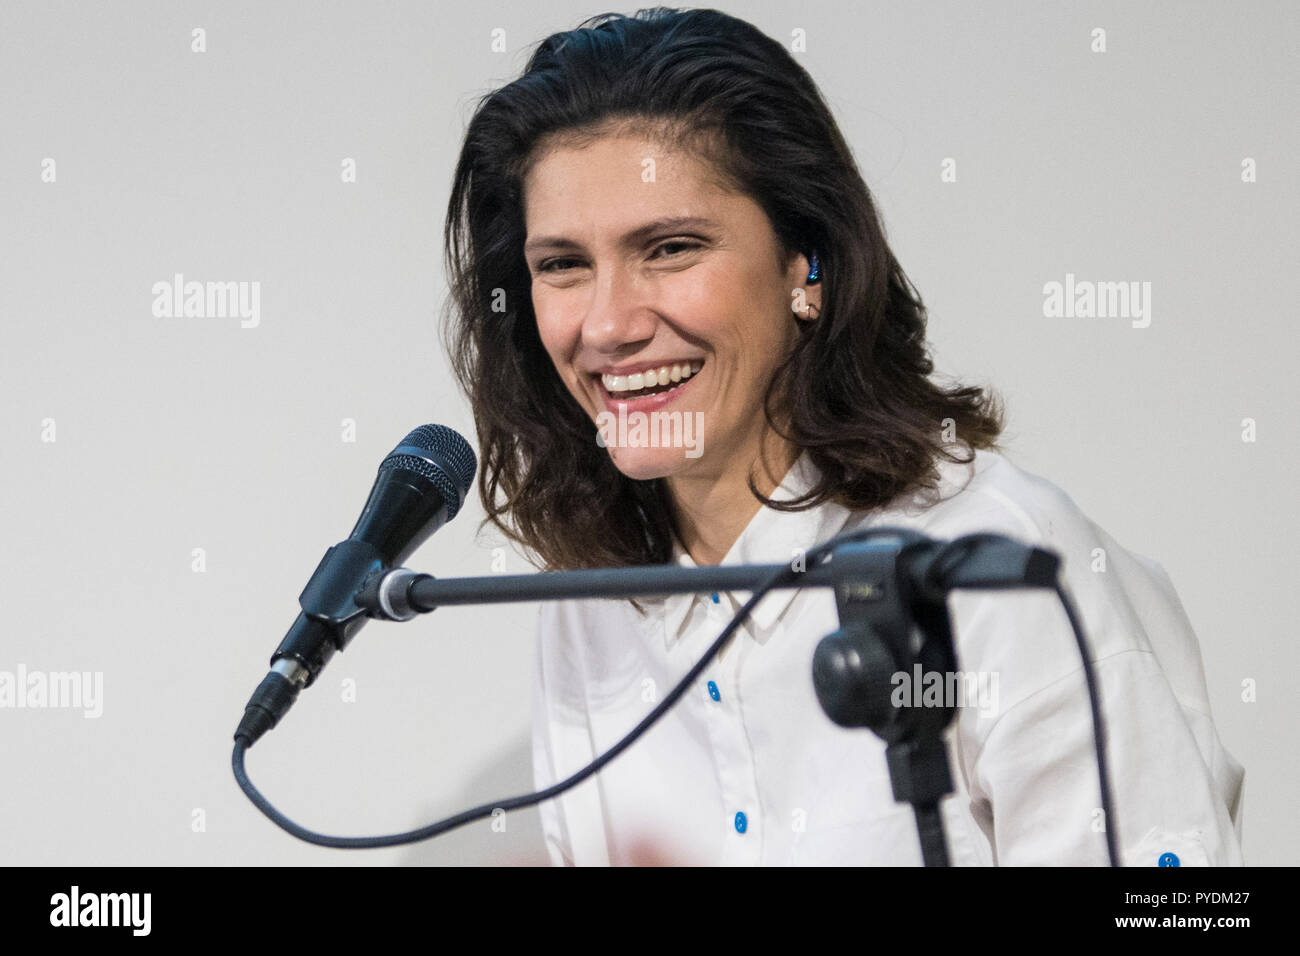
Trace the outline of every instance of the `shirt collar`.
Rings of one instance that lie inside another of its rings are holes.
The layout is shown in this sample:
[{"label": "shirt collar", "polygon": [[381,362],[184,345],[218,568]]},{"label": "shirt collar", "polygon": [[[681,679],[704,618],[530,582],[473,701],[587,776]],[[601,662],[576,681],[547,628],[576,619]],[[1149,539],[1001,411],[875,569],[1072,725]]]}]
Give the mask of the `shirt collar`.
[{"label": "shirt collar", "polygon": [[[762,506],[719,564],[724,565],[788,563],[832,537],[843,528],[853,512],[829,500],[816,507],[794,512],[778,511],[766,506]],[[798,458],[776,490],[768,496],[774,500],[785,501],[800,497],[812,488],[820,478],[820,473],[805,450]],[[663,597],[664,640],[670,646],[677,638],[696,601],[709,601],[709,595],[677,594]],[[751,612],[750,617],[761,629],[768,630],[786,609],[798,592],[794,587],[770,591]],[[684,567],[698,567],[674,535],[672,561]],[[749,599],[751,592],[732,592],[741,603]]]}]

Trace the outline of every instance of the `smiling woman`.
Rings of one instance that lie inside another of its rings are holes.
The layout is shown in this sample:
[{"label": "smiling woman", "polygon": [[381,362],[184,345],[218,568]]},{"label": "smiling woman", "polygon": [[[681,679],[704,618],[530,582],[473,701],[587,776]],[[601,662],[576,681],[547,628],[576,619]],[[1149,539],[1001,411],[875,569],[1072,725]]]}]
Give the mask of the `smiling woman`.
[{"label": "smiling woman", "polygon": [[[970,461],[972,449],[994,447],[1003,422],[996,401],[975,387],[944,388],[931,381],[923,305],[888,247],[871,196],[818,89],[782,46],[740,20],[706,10],[604,18],[542,42],[521,78],[483,98],[470,124],[454,178],[446,230],[452,311],[448,347],[458,379],[471,397],[482,450],[479,492],[490,519],[550,570],[667,562],[676,539],[701,561],[718,561],[761,506],[789,507],[767,497],[803,451],[820,474],[800,506],[832,501],[864,511],[939,481],[938,460]],[[690,459],[682,447],[597,443],[596,418],[621,406],[628,412],[702,413],[704,454]],[[674,395],[639,400],[625,392],[641,374],[685,373],[690,362],[701,367]]]},{"label": "smiling woman", "polygon": [[[1047,592],[952,598],[961,669],[996,698],[961,710],[949,732],[956,792],[941,805],[953,863],[1104,863],[1104,826],[1114,826],[1126,862],[1240,862],[1238,805],[1243,772],[1217,740],[1196,640],[1163,568],[1119,546],[1052,483],[1019,469],[997,450],[1003,411],[984,389],[933,383],[923,303],[888,247],[871,196],[815,83],[783,47],[748,24],[714,10],[604,15],[542,41],[520,78],[483,98],[471,120],[455,174],[445,230],[450,284],[448,352],[473,408],[481,448],[480,495],[488,517],[545,569],[787,562],[841,532],[876,524],[909,525],[937,539],[990,530],[1056,550],[1089,636],[1109,734],[1118,820],[1100,822],[1090,714],[1069,622]],[[694,688],[641,740],[588,783],[540,806],[548,847],[555,863],[637,863],[649,844],[659,860],[713,863],[916,863],[920,854],[910,818],[893,800],[881,740],[830,725],[812,693],[813,644],[838,625],[827,593],[789,590],[768,595]],[[734,594],[628,601],[565,601],[542,605],[538,631],[533,764],[539,789],[572,774],[623,737],[699,657],[741,604]]]},{"label": "smiling woman", "polygon": [[[664,479],[683,512],[721,482],[736,491],[741,510],[725,517],[714,510],[706,523],[679,527],[691,552],[717,560],[760,505],[745,489],[744,477],[755,462],[768,462],[767,493],[794,463],[795,447],[769,430],[759,410],[777,369],[799,342],[790,298],[793,289],[816,301],[819,289],[805,289],[810,263],[801,255],[786,255],[759,204],[745,194],[712,185],[712,165],[636,132],[644,121],[608,129],[590,145],[570,146],[557,136],[538,149],[524,179],[525,245],[533,272],[531,297],[539,338],[569,392],[590,418],[608,413],[698,415],[705,429],[703,456],[693,462],[673,443],[629,447],[610,443],[610,458],[622,474],[634,480]],[[557,248],[567,249],[566,268],[556,273],[546,255]],[[689,210],[691,214],[671,219],[654,218],[664,210]]]}]

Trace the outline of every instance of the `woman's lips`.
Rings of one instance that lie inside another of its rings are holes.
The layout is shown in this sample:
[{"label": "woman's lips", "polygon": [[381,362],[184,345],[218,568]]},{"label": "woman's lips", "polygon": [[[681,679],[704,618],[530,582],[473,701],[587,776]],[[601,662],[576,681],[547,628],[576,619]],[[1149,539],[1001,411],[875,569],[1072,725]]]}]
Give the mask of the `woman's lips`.
[{"label": "woman's lips", "polygon": [[599,376],[596,380],[605,407],[610,413],[618,414],[621,407],[628,413],[637,412],[650,413],[678,400],[708,368],[707,360],[699,371],[667,391],[638,398],[630,398],[618,397],[610,393]]}]

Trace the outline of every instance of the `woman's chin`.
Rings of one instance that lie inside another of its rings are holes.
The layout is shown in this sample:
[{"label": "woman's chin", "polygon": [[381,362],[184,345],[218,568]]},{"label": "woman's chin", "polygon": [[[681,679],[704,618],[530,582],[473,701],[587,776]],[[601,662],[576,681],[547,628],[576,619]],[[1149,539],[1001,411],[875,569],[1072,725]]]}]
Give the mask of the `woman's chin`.
[{"label": "woman's chin", "polygon": [[648,480],[668,476],[700,459],[687,457],[688,449],[668,447],[609,447],[608,451],[615,466],[627,477],[634,480]]}]

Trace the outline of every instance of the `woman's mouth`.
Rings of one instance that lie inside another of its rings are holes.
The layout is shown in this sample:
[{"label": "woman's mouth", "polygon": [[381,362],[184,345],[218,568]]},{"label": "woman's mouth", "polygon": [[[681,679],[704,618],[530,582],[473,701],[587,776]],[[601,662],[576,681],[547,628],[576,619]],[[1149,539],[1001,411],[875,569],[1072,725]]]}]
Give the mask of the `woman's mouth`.
[{"label": "woman's mouth", "polygon": [[608,410],[616,412],[621,407],[626,407],[628,411],[649,411],[676,400],[702,369],[705,363],[700,359],[669,364],[630,375],[601,375],[597,377],[601,384],[602,397]]}]

